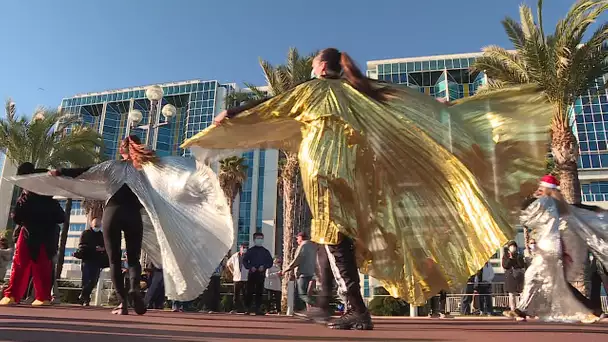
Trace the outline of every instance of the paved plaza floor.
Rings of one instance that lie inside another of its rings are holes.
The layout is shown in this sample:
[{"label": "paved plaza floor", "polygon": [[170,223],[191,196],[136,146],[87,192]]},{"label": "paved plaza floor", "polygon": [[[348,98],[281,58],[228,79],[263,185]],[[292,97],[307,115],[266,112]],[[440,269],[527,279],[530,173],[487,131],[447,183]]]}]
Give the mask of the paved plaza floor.
[{"label": "paved plaza floor", "polygon": [[162,311],[151,311],[144,316],[115,316],[110,314],[109,309],[66,306],[40,308],[20,307],[0,307],[0,341],[26,341],[87,342],[106,341],[110,342],[169,341],[330,341],[346,342],[355,341],[446,341],[523,342],[527,341],[540,342],[581,342],[608,341],[608,322],[589,325],[534,322],[516,322],[501,318],[473,319],[460,318],[452,319],[404,318],[374,318],[375,331],[337,331],[289,317],[279,316],[254,316],[219,314],[177,313]]}]

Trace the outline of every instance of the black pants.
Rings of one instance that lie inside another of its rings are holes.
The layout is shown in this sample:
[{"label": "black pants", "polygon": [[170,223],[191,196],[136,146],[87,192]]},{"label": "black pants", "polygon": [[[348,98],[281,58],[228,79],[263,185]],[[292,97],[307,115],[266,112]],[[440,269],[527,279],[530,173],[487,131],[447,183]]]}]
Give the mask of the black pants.
[{"label": "black pants", "polygon": [[89,303],[92,291],[98,282],[101,270],[99,262],[89,261],[83,261],[81,265],[82,279],[82,289],[80,299],[83,303]]},{"label": "black pants", "polygon": [[126,245],[129,280],[130,282],[129,291],[135,293],[140,294],[140,290],[141,268],[140,261],[143,233],[143,226],[139,208],[135,206],[130,206],[110,205],[105,208],[102,220],[104,241],[106,250],[110,261],[111,278],[116,290],[116,295],[119,302],[125,306],[128,294],[123,281],[122,270],[121,233],[124,233],[124,237]]},{"label": "black pants", "polygon": [[431,314],[446,314],[446,307],[447,295],[445,291],[440,291],[438,294],[430,299],[430,310]]},{"label": "black pants", "polygon": [[603,313],[601,302],[601,291],[602,285],[608,295],[608,275],[602,272],[595,271],[591,275],[590,304],[595,314],[600,315]]},{"label": "black pants", "polygon": [[256,311],[260,309],[263,303],[263,296],[265,277],[265,272],[249,272],[247,284],[246,303],[246,308],[251,309],[253,303],[255,306],[254,308]]},{"label": "black pants", "polygon": [[274,304],[274,309],[275,311],[280,313],[281,311],[281,296],[282,292],[280,291],[268,290],[269,298],[269,311],[273,311],[273,306]]},{"label": "black pants", "polygon": [[336,245],[320,245],[318,249],[317,261],[318,263],[321,286],[321,293],[317,300],[317,306],[325,311],[329,311],[330,301],[333,296],[333,285],[334,279],[338,280],[338,287],[346,293],[347,300],[349,305],[352,310],[359,313],[363,313],[367,311],[366,307],[361,294],[359,273],[357,268],[354,243],[352,239],[342,236],[341,242]]},{"label": "black pants", "polygon": [[241,310],[244,308],[243,301],[246,296],[247,290],[247,281],[235,281],[234,284],[233,308],[235,310]]},{"label": "black pants", "polygon": [[219,312],[219,306],[221,294],[220,291],[220,276],[213,276],[210,278],[210,282],[207,289],[207,294],[205,304],[208,310],[214,312]]}]

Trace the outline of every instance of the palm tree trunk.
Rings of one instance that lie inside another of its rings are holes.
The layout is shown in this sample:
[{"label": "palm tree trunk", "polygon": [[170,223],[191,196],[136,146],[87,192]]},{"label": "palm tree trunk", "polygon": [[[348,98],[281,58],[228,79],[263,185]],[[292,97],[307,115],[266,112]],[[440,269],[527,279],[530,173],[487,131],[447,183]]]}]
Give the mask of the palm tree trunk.
[{"label": "palm tree trunk", "polygon": [[[296,213],[297,185],[299,166],[296,154],[286,153],[286,159],[281,175],[283,183],[283,204],[284,208],[283,213],[283,265],[289,265],[292,261],[295,250],[295,243],[294,236],[296,228]],[[292,275],[291,272],[283,277],[282,288],[281,310],[286,313],[288,304],[288,285]]]},{"label": "palm tree trunk", "polygon": [[61,277],[65,256],[65,252],[68,235],[70,223],[71,210],[72,206],[72,199],[68,198],[66,201],[65,210],[65,220],[62,227],[60,238],[60,242],[57,261],[56,270],[56,279],[59,279]]},{"label": "palm tree trunk", "polygon": [[578,145],[577,140],[572,131],[570,125],[560,122],[554,122],[552,129],[552,152],[560,182],[560,186],[561,192],[567,202],[571,203],[581,203],[581,188],[578,176],[578,169],[577,165],[578,153]]}]

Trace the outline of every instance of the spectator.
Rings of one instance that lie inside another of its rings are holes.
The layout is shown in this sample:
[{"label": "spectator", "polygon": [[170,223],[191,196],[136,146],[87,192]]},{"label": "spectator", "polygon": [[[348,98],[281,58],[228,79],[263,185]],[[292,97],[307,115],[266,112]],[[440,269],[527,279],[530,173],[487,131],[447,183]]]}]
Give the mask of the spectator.
[{"label": "spectator", "polygon": [[[250,248],[244,256],[243,259],[243,265],[249,272],[247,280],[246,304],[248,310],[247,313],[253,313],[256,315],[264,315],[261,311],[263,293],[265,278],[265,270],[273,266],[273,259],[271,253],[263,246],[264,236],[260,231],[253,234],[254,242],[254,247]],[[255,304],[253,303],[255,298]]]},{"label": "spectator", "polygon": [[248,271],[245,267],[243,261],[244,256],[248,249],[247,244],[242,244],[239,251],[231,256],[226,265],[227,269],[232,273],[234,290],[233,301],[233,309],[230,313],[240,313],[244,312],[243,300],[246,295],[248,275]]},{"label": "spectator", "polygon": [[475,275],[469,278],[466,289],[466,295],[462,297],[461,308],[461,314],[466,315],[471,314],[471,304],[473,300],[473,295],[479,295],[480,311],[480,315],[491,315],[493,311],[491,292],[491,283],[494,277],[494,272],[492,266],[487,262],[482,269],[478,271]]},{"label": "spectator", "polygon": [[109,259],[104,247],[104,241],[101,229],[101,220],[96,218],[92,218],[90,227],[81,234],[78,250],[74,253],[74,257],[82,260],[81,266],[82,276],[82,291],[80,297],[80,303],[84,306],[89,306],[91,294],[99,279],[100,273],[102,269],[109,266]]},{"label": "spectator", "polygon": [[[0,305],[13,305],[19,303],[27,289],[30,274],[32,274],[35,290],[35,300],[31,305],[36,306],[46,306],[51,304],[52,272],[52,260],[57,252],[57,245],[54,235],[58,228],[57,225],[64,222],[65,214],[59,203],[50,196],[45,196],[23,190],[17,201],[11,216],[17,225],[21,226],[15,253],[9,286],[4,292],[4,298],[0,301]],[[44,169],[36,169],[32,163],[24,163],[18,167],[17,174],[22,175],[44,172],[48,171]]]},{"label": "spectator", "polygon": [[144,299],[145,307],[153,309],[163,309],[165,300],[164,276],[162,268],[158,267],[150,262],[146,267],[149,271],[148,287]]},{"label": "spectator", "polygon": [[[269,297],[269,313],[274,314],[279,314],[281,311],[281,293],[282,287],[280,273],[281,275],[281,259],[277,256],[274,257],[274,263],[272,267],[266,270],[265,289],[267,290]],[[274,304],[274,309],[272,308]]]},{"label": "spectator", "polygon": [[295,269],[296,273],[297,287],[299,298],[305,303],[307,308],[310,308],[311,304],[313,304],[310,296],[308,296],[308,289],[315,273],[316,268],[317,248],[315,244],[309,241],[307,236],[304,232],[300,232],[297,236],[298,247],[295,253],[294,259],[288,267],[282,272],[285,273]]},{"label": "spectator", "polygon": [[516,310],[516,296],[520,294],[523,290],[525,267],[525,262],[522,254],[518,252],[518,247],[516,241],[511,241],[507,244],[507,248],[504,252],[502,259],[502,266],[505,271],[505,292],[507,292],[509,296],[509,306],[511,311]]},{"label": "spectator", "polygon": [[447,295],[446,291],[442,290],[435,296],[430,299],[430,311],[429,318],[444,318],[448,317],[446,310]]},{"label": "spectator", "polygon": [[221,262],[215,270],[210,279],[210,282],[206,291],[207,293],[206,300],[205,302],[209,313],[219,312],[219,308],[221,293],[221,275],[223,271],[225,260],[222,260]]}]

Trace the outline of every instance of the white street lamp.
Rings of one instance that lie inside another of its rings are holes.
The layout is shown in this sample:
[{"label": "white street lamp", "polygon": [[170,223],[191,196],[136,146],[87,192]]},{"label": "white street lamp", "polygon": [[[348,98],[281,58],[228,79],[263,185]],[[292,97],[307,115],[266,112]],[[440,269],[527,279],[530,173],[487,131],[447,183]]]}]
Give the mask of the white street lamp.
[{"label": "white street lamp", "polygon": [[133,126],[137,125],[143,119],[143,115],[141,111],[136,109],[132,110],[128,113],[128,120],[131,124]]},{"label": "white street lamp", "polygon": [[165,107],[164,105],[161,112],[165,118],[165,121],[169,121],[172,117],[176,115],[177,111],[176,107],[174,105],[170,104],[166,104]]},{"label": "white street lamp", "polygon": [[145,93],[146,97],[151,101],[160,101],[164,95],[164,91],[163,91],[162,87],[161,87],[157,85],[153,85],[146,88]]}]

